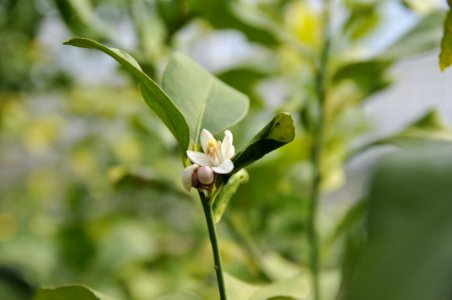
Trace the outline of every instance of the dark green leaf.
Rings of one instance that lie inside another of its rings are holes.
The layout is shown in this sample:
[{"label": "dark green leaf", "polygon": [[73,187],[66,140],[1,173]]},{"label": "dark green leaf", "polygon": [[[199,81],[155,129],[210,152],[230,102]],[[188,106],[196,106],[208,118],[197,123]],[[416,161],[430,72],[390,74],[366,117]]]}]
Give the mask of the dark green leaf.
[{"label": "dark green leaf", "polygon": [[237,153],[232,160],[233,160],[235,173],[236,172],[261,158],[272,151],[277,149],[292,141],[295,136],[295,129],[292,117],[289,113],[280,113],[270,121],[251,141],[245,148]]},{"label": "dark green leaf", "polygon": [[435,11],[426,16],[416,25],[398,40],[394,44],[384,51],[383,57],[387,59],[396,59],[405,58],[408,56],[422,53],[436,48],[440,43],[442,32],[442,26],[444,18],[444,12],[440,11]]},{"label": "dark green leaf", "polygon": [[198,142],[200,131],[204,128],[215,134],[235,124],[243,118],[248,111],[249,103],[247,96],[228,86],[216,78],[196,63],[187,57],[180,54],[175,54],[171,59],[164,73],[163,80],[163,88],[167,94],[171,97],[187,121],[190,129],[190,136],[194,144]]},{"label": "dark green leaf", "polygon": [[450,9],[449,9],[444,26],[444,32],[441,44],[440,62],[440,69],[443,71],[449,66],[452,64],[452,10]]},{"label": "dark green leaf", "polygon": [[452,189],[452,145],[429,146],[413,151],[401,151],[386,158],[378,167],[371,184],[369,200],[369,216],[367,222],[368,242],[359,249],[357,269],[351,275],[349,286],[345,287],[346,295],[343,299],[350,300],[405,300],[450,299],[452,294],[450,282],[452,271],[452,244],[449,239],[452,235],[451,201]]},{"label": "dark green leaf", "polygon": [[189,130],[185,119],[179,110],[167,94],[150,78],[142,71],[136,60],[123,50],[107,47],[93,40],[82,38],[75,38],[63,43],[66,45],[70,45],[80,47],[100,50],[113,58],[117,61],[131,74],[140,82],[140,89],[145,100],[148,105],[157,115],[174,135],[182,151],[184,151],[188,148],[189,140]]},{"label": "dark green leaf", "polygon": [[230,200],[237,190],[240,184],[247,182],[249,178],[247,171],[243,169],[233,175],[229,178],[225,185],[221,186],[219,192],[215,197],[213,201],[213,212],[214,220],[217,224],[220,220]]},{"label": "dark green leaf", "polygon": [[85,286],[81,285],[70,285],[54,288],[43,288],[38,291],[33,300],[113,300],[113,299],[104,295]]}]

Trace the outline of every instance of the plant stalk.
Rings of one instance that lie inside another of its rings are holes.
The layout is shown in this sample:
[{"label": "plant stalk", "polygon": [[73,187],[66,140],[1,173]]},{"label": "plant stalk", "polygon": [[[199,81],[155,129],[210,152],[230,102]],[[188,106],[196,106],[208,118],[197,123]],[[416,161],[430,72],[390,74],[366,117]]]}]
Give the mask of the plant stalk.
[{"label": "plant stalk", "polygon": [[314,172],[310,190],[310,200],[308,208],[307,225],[307,233],[310,246],[310,265],[312,277],[313,300],[321,300],[320,277],[320,259],[319,254],[320,250],[319,243],[319,239],[316,225],[317,217],[318,204],[320,197],[320,185],[322,180],[321,161],[321,156],[324,144],[325,134],[325,108],[327,95],[326,86],[329,51],[331,42],[329,29],[330,21],[330,0],[324,0],[324,7],[323,17],[324,35],[323,46],[320,54],[318,66],[315,79],[318,110],[318,117],[315,129],[313,143],[311,149],[311,162]]},{"label": "plant stalk", "polygon": [[221,300],[227,300],[226,291],[225,287],[223,274],[221,257],[219,247],[217,236],[216,229],[213,217],[212,208],[210,204],[209,198],[205,196],[204,192],[199,192],[199,194],[203,208],[206,220],[210,240],[213,254],[214,261],[214,265],[220,297]]}]

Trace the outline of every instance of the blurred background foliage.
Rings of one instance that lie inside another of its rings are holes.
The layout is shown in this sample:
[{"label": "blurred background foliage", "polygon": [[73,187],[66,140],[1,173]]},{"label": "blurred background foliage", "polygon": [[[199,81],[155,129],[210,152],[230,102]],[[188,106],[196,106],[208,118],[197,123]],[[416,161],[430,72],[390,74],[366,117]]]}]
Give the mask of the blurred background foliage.
[{"label": "blurred background foliage", "polygon": [[[224,264],[227,272],[244,281],[261,284],[300,276],[307,279],[308,249],[305,236],[308,194],[313,172],[309,158],[318,115],[315,74],[324,37],[321,1],[263,0],[208,1],[192,0],[5,0],[0,6],[0,299],[29,299],[37,287],[77,282],[84,283],[119,299],[216,299],[216,289],[208,241],[199,203],[181,187],[179,176],[182,170],[176,144],[167,130],[145,106],[133,81],[111,60],[100,54],[62,46],[63,41],[73,36],[93,38],[132,53],[146,72],[158,82],[170,54],[177,51],[188,54],[225,82],[250,96],[251,106],[248,116],[232,129],[238,150],[277,112],[290,111],[298,122],[296,140],[249,169],[250,180],[240,187],[219,227]],[[355,182],[346,175],[346,166],[372,147],[395,151],[389,144],[406,149],[431,141],[446,143],[452,141],[452,130],[444,121],[442,112],[431,110],[392,135],[377,138],[367,135],[373,128],[364,108],[367,101],[393,84],[392,67],[401,60],[438,50],[443,29],[445,3],[440,1],[394,0],[377,1],[334,0],[327,82],[325,146],[321,154],[322,189],[323,199],[319,221],[324,298],[333,300],[338,290],[345,291],[348,282],[352,282],[356,251],[367,237],[363,219],[369,209],[363,193],[348,193],[346,188]],[[362,174],[369,174],[369,164],[361,162]]]}]

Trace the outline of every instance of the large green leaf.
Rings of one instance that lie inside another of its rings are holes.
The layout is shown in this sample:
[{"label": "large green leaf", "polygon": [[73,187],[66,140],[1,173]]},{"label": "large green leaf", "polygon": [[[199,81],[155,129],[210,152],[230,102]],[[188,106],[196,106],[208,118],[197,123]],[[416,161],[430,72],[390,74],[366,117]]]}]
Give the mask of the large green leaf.
[{"label": "large green leaf", "polygon": [[218,194],[214,197],[213,210],[214,219],[217,224],[220,220],[230,200],[237,190],[240,184],[247,182],[249,178],[248,174],[246,170],[242,169],[230,177],[226,184],[220,187]]},{"label": "large green leaf", "polygon": [[198,142],[200,131],[204,128],[215,134],[235,124],[245,116],[248,110],[249,102],[247,96],[232,88],[219,80],[189,58],[180,54],[175,54],[169,62],[164,73],[163,80],[163,88],[167,94],[171,97],[178,107],[187,121],[190,132],[190,136],[195,144]]},{"label": "large green leaf", "polygon": [[237,153],[232,160],[234,164],[234,172],[236,172],[261,158],[272,151],[277,149],[292,141],[295,136],[295,129],[292,116],[288,113],[280,113],[272,119],[249,143],[245,148]]},{"label": "large green leaf", "polygon": [[83,285],[70,285],[54,288],[43,288],[38,291],[33,299],[34,300],[113,300],[113,298],[108,297]]},{"label": "large green leaf", "polygon": [[70,45],[85,48],[96,49],[105,53],[113,58],[117,61],[132,75],[140,82],[140,89],[145,100],[148,105],[164,123],[176,138],[182,151],[187,149],[189,142],[189,131],[186,120],[179,110],[168,95],[148,76],[143,72],[135,59],[123,50],[107,47],[93,40],[82,38],[75,38],[63,43],[66,45]]},{"label": "large green leaf", "polygon": [[384,51],[383,57],[389,59],[397,59],[404,58],[408,56],[422,53],[436,48],[440,43],[442,32],[442,26],[444,18],[444,12],[440,11],[435,11],[422,18],[416,25],[398,40],[394,44]]},{"label": "large green leaf", "polygon": [[[450,9],[449,9],[444,26],[444,31],[443,38],[441,43],[440,64],[440,68],[442,71],[452,64],[452,10]],[[452,1],[450,0],[447,2],[449,3],[449,7],[452,8]]]},{"label": "large green leaf", "polygon": [[349,283],[345,288],[346,296],[342,299],[353,300],[406,300],[451,299],[452,293],[450,281],[452,272],[452,220],[451,216],[452,206],[452,145],[431,145],[411,151],[401,151],[386,158],[378,166],[371,184],[369,199],[369,214],[367,222],[368,242],[362,246],[356,256],[358,260],[357,268],[350,274]]}]

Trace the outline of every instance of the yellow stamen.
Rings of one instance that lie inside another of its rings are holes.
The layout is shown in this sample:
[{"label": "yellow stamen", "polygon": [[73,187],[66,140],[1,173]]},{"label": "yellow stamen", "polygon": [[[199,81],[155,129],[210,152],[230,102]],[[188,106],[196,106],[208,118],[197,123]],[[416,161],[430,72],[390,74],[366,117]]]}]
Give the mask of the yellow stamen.
[{"label": "yellow stamen", "polygon": [[217,140],[210,140],[207,144],[207,153],[210,157],[214,159],[216,156],[216,148],[215,146],[217,142],[215,141]]}]

